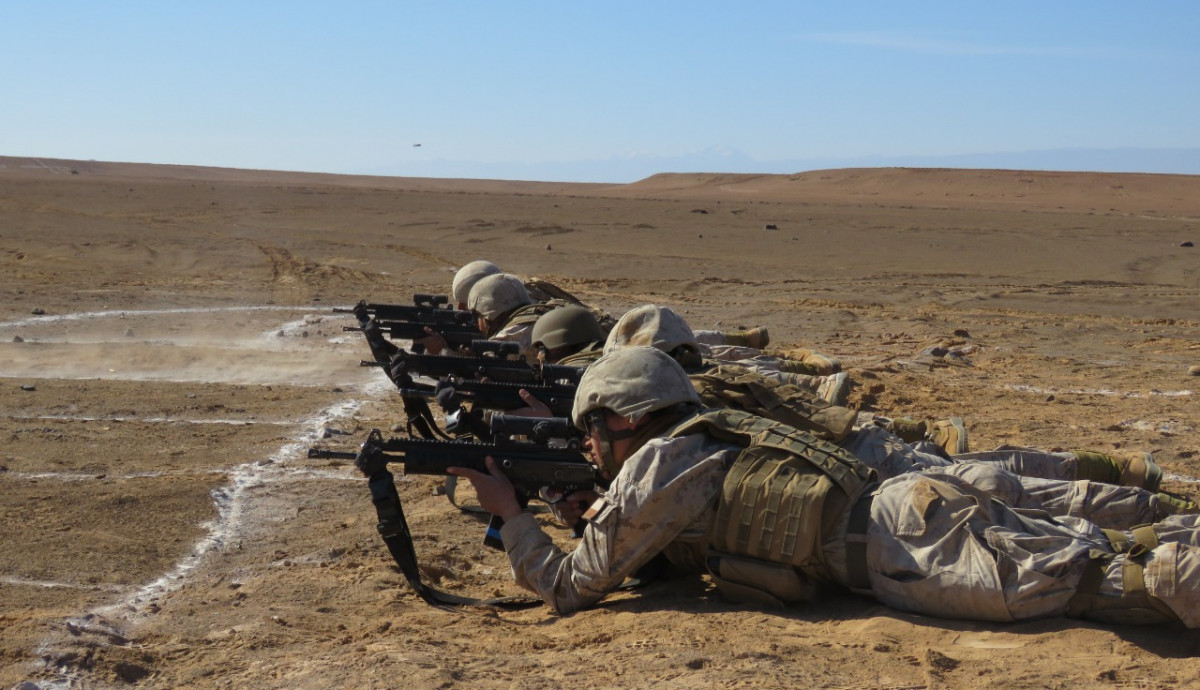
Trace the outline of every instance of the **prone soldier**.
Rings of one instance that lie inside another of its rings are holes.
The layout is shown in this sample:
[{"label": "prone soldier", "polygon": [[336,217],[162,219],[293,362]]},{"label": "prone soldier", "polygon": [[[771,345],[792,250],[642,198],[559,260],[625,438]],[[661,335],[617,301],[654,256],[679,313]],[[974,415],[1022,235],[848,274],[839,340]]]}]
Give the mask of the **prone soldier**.
[{"label": "prone soldier", "polygon": [[989,621],[1015,621],[1062,615],[1119,623],[1176,623],[1200,628],[1200,517],[1173,515],[1148,528],[1106,530],[1090,521],[1020,512],[955,475],[918,470],[878,482],[876,472],[847,451],[801,431],[735,410],[700,410],[700,398],[682,366],[655,348],[635,347],[608,353],[589,368],[578,387],[571,419],[588,436],[584,447],[611,487],[587,510],[588,525],[572,554],[562,551],[520,507],[510,483],[492,462],[486,473],[459,467],[447,471],[471,479],[482,506],[505,520],[501,535],[517,583],[535,593],[562,614],[595,604],[660,552],[678,573],[707,573],[731,598],[778,606],[809,601],[820,588],[839,587],[870,596],[896,609],[944,617]]}]

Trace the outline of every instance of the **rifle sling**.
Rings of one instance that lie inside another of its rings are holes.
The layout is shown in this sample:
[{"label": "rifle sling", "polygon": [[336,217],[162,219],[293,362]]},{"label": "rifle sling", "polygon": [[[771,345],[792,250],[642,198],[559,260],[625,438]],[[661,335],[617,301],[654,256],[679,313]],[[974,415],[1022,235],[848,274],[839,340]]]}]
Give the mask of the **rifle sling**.
[{"label": "rifle sling", "polygon": [[451,611],[456,606],[489,606],[514,610],[541,606],[542,600],[525,596],[503,597],[484,599],[459,596],[441,591],[422,582],[412,537],[403,513],[402,505],[391,473],[383,469],[368,477],[368,484],[379,522],[377,528],[389,551],[406,579],[417,595],[429,605]]}]

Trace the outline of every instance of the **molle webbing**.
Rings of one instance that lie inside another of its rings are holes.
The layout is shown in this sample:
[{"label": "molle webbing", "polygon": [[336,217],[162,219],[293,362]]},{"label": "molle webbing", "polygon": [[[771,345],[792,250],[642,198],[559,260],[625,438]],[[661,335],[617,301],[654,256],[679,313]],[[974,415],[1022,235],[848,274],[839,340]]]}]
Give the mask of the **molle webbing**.
[{"label": "molle webbing", "polygon": [[804,569],[814,576],[821,576],[822,538],[831,533],[853,497],[858,497],[874,477],[874,472],[847,452],[808,433],[737,410],[713,410],[687,421],[671,433],[674,437],[700,432],[745,446],[727,473],[710,533],[712,548],[718,552],[751,557]]},{"label": "molle webbing", "polygon": [[720,365],[689,375],[696,390],[705,406],[737,409],[775,421],[835,442],[845,437],[851,429],[857,416],[855,412],[846,408],[832,405],[810,392],[796,386],[785,384],[743,367]]}]

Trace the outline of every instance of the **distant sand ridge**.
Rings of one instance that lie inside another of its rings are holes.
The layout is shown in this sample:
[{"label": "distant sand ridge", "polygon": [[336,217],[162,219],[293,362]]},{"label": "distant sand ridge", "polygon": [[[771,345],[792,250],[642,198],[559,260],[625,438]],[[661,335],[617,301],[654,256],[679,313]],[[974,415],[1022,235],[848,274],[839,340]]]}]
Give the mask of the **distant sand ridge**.
[{"label": "distant sand ridge", "polygon": [[418,191],[533,194],[748,201],[844,203],[949,208],[1048,210],[1199,218],[1195,201],[1200,198],[1200,175],[907,168],[879,168],[820,170],[787,175],[765,174],[663,173],[630,184],[611,184],[368,176],[249,170],[190,166],[0,157],[0,176],[67,173],[107,178],[162,179],[229,182],[313,184]]}]

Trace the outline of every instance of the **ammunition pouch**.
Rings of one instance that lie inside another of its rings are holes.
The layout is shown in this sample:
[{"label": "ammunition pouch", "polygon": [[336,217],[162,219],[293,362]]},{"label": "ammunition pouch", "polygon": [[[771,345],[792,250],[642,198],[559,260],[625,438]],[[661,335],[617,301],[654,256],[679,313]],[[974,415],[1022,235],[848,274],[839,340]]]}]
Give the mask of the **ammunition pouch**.
[{"label": "ammunition pouch", "polygon": [[816,591],[816,584],[791,566],[737,555],[713,552],[706,558],[706,569],[722,595],[735,602],[751,603],[772,608],[783,608],[789,604],[801,603],[812,600]]},{"label": "ammunition pouch", "polygon": [[822,548],[823,537],[832,533],[850,505],[874,479],[874,472],[845,451],[808,433],[737,410],[713,410],[693,418],[671,432],[677,436],[703,431],[714,437],[746,445],[728,470],[709,533],[710,550],[722,560],[728,557],[746,559],[715,568],[718,577],[743,586],[750,586],[739,580],[740,573],[773,573],[772,596],[784,602],[782,595],[797,596],[801,591],[795,583],[767,565],[784,566],[811,580],[826,579]]}]

